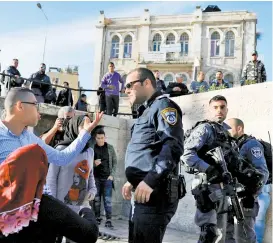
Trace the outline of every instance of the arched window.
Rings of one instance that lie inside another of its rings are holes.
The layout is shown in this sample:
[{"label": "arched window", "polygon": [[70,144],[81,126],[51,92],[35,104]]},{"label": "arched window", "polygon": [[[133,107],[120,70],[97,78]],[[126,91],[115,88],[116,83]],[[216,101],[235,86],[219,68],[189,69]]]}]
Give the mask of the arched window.
[{"label": "arched window", "polygon": [[183,33],[180,37],[181,49],[181,55],[184,56],[188,56],[189,42],[189,37],[187,33]]},{"label": "arched window", "polygon": [[228,31],[226,34],[225,39],[225,56],[228,57],[232,57],[234,56],[235,42],[235,37],[233,32],[232,31]]},{"label": "arched window", "polygon": [[170,84],[169,83],[174,81],[173,75],[169,74],[167,74],[164,78],[164,80],[166,87]]},{"label": "arched window", "polygon": [[132,37],[129,35],[127,35],[124,40],[124,58],[131,58],[132,50]]},{"label": "arched window", "polygon": [[228,82],[231,88],[232,86],[233,88],[234,80],[233,75],[231,74],[227,74],[226,76],[225,74],[224,80]]},{"label": "arched window", "polygon": [[212,33],[211,38],[211,57],[219,56],[220,52],[220,35],[219,33],[215,31],[215,32]]},{"label": "arched window", "polygon": [[156,34],[153,38],[153,51],[160,51],[160,47],[162,39],[160,34]]},{"label": "arched window", "polygon": [[120,40],[118,36],[116,35],[112,38],[111,53],[111,58],[118,58],[119,56],[119,44]]},{"label": "arched window", "polygon": [[212,82],[215,78],[216,80],[216,73],[214,73],[210,75],[209,79],[209,83],[211,83],[211,80]]},{"label": "arched window", "polygon": [[175,44],[175,38],[174,34],[170,33],[167,37],[166,39],[166,43],[167,45],[174,44]]}]

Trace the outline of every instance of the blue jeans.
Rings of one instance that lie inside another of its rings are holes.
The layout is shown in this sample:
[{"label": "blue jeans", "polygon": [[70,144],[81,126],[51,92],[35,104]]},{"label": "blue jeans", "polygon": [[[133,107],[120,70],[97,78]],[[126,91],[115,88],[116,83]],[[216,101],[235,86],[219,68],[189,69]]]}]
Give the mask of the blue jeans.
[{"label": "blue jeans", "polygon": [[272,189],[272,184],[268,184],[263,186],[262,191],[258,198],[259,207],[259,211],[257,217],[256,216],[255,230],[257,238],[258,243],[262,243],[263,241],[266,223],[266,217],[267,211],[269,207],[270,203],[270,192]]}]

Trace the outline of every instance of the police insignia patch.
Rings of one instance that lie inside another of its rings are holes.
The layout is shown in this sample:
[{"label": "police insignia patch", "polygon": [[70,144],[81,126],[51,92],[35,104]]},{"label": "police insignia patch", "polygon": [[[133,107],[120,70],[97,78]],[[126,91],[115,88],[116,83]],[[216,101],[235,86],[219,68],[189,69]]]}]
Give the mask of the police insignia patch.
[{"label": "police insignia patch", "polygon": [[252,149],[251,147],[251,152],[254,157],[258,159],[260,159],[262,156],[262,150],[258,147],[253,147]]},{"label": "police insignia patch", "polygon": [[171,125],[175,125],[177,121],[177,110],[174,108],[168,107],[166,108],[160,112],[163,118],[167,123]]}]

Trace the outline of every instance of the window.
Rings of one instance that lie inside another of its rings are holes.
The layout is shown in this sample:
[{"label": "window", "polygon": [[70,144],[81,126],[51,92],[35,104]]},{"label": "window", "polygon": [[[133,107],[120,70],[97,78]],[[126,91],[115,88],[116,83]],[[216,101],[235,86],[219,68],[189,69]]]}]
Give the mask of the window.
[{"label": "window", "polygon": [[118,58],[119,56],[119,44],[120,40],[118,36],[115,35],[112,40],[111,51],[111,58]]},{"label": "window", "polygon": [[187,33],[183,33],[180,37],[181,49],[181,55],[184,56],[188,56],[189,41],[189,37]]},{"label": "window", "polygon": [[167,45],[174,44],[175,44],[175,38],[174,34],[170,33],[167,37],[166,42]]},{"label": "window", "polygon": [[160,51],[160,47],[162,39],[160,34],[156,34],[153,39],[153,51]]},{"label": "window", "polygon": [[127,35],[124,40],[124,58],[131,58],[132,50],[132,37],[129,35]]},{"label": "window", "polygon": [[174,81],[173,76],[171,74],[167,74],[164,78],[164,80],[166,87],[170,84],[169,83]]},{"label": "window", "polygon": [[213,32],[211,36],[211,57],[219,56],[220,52],[220,34],[217,32]]},{"label": "window", "polygon": [[228,31],[226,34],[225,39],[225,56],[228,57],[232,57],[234,56],[235,42],[235,37],[233,32],[232,31]]},{"label": "window", "polygon": [[227,74],[226,76],[225,74],[224,80],[228,82],[231,88],[232,86],[233,88],[234,79],[232,74]]}]

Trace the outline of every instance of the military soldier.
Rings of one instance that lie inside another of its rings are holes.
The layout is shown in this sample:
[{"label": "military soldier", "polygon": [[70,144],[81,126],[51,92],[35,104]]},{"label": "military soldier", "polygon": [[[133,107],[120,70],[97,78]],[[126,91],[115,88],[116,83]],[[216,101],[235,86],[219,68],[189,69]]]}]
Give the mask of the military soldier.
[{"label": "military soldier", "polygon": [[[197,210],[195,216],[195,223],[202,229],[198,243],[204,243],[225,242],[225,233],[227,218],[225,213],[221,214],[218,214],[219,211],[223,211],[227,206],[227,199],[223,196],[219,203],[217,204],[211,200],[208,195],[213,192],[222,188],[219,183],[222,181],[221,171],[216,166],[212,158],[207,155],[208,151],[216,147],[232,146],[229,140],[225,125],[223,122],[225,119],[228,111],[226,98],[219,95],[212,98],[209,103],[209,108],[212,119],[197,123],[189,135],[185,140],[184,147],[184,153],[181,158],[184,163],[190,167],[198,171],[198,173],[193,181],[192,192],[196,201]],[[209,181],[210,185],[206,186]]]},{"label": "military soldier", "polygon": [[183,141],[182,112],[177,104],[164,95],[156,91],[156,81],[152,72],[145,68],[137,68],[129,73],[126,80],[126,90],[131,104],[143,104],[139,109],[139,117],[136,121],[132,129],[132,136],[127,148],[125,159],[126,176],[128,181],[123,188],[123,195],[126,199],[130,198],[131,190],[134,190],[134,199],[135,203],[134,207],[130,236],[132,243],[161,243],[167,226],[177,209],[178,203],[178,187],[174,187],[167,193],[167,187],[170,180],[176,173],[177,165],[183,152]]},{"label": "military soldier", "polygon": [[257,59],[258,57],[258,53],[257,51],[253,51],[252,54],[252,61],[249,61],[246,65],[243,71],[241,83],[242,87],[245,84],[246,80],[253,81],[254,81],[257,83],[261,83],[266,81],[266,71],[264,65],[261,61]]},{"label": "military soldier", "polygon": [[[263,185],[266,183],[269,175],[269,172],[267,168],[266,161],[264,156],[264,152],[263,145],[253,137],[244,134],[244,122],[237,118],[233,118],[226,121],[227,125],[230,127],[229,131],[232,137],[236,138],[240,149],[240,153],[242,157],[243,157],[257,168],[257,169],[263,176]],[[232,235],[227,234],[226,243],[256,243],[257,239],[254,227],[255,223],[255,219],[258,214],[259,208],[257,197],[260,193],[262,189],[260,189],[254,194],[247,189],[252,189],[246,187],[243,198],[242,198],[241,202],[245,218],[244,225],[245,231],[246,229],[246,234],[243,233],[244,231],[241,224],[237,224],[235,228],[235,240]]]}]

